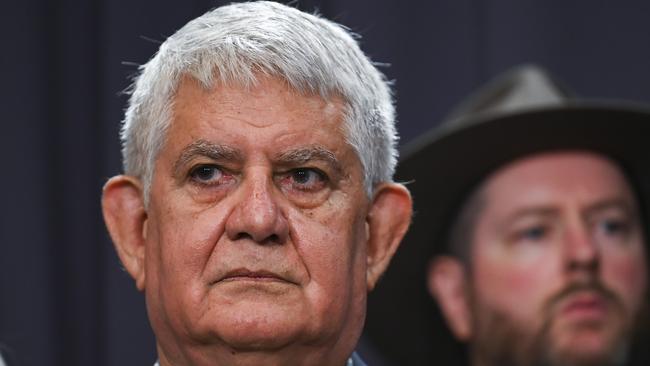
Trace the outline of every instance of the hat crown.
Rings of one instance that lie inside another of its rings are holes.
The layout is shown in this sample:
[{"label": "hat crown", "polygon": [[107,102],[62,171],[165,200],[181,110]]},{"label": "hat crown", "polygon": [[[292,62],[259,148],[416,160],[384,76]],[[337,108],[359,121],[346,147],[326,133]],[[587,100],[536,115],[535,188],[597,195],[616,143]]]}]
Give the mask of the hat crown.
[{"label": "hat crown", "polygon": [[461,124],[469,119],[473,120],[479,117],[491,117],[522,112],[534,109],[564,106],[573,98],[572,94],[546,71],[536,65],[524,65],[496,78],[473,94],[451,112],[445,120],[444,124]]}]

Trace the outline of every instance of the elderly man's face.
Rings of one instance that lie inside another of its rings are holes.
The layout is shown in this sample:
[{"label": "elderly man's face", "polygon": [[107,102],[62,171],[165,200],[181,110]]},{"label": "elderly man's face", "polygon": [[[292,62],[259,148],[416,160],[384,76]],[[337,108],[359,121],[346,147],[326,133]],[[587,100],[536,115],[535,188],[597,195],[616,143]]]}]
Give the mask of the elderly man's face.
[{"label": "elderly man's face", "polygon": [[621,358],[623,349],[642,305],[646,283],[646,269],[643,233],[634,196],[629,185],[615,164],[596,154],[577,152],[542,154],[514,162],[496,172],[482,188],[483,206],[476,221],[465,286],[467,310],[458,312],[465,319],[455,321],[458,334],[472,343],[475,360],[488,365],[530,365],[534,364],[567,365],[609,365]]},{"label": "elderly man's face", "polygon": [[[408,194],[402,187],[388,184],[379,188],[374,200],[368,198],[364,189],[361,163],[354,149],[347,144],[342,126],[343,104],[340,100],[327,101],[315,96],[303,96],[287,88],[286,83],[272,79],[262,79],[259,85],[249,90],[232,86],[218,86],[208,91],[187,77],[180,85],[174,101],[173,121],[155,164],[149,207],[143,215],[141,253],[136,253],[137,266],[133,271],[121,254],[122,259],[146,295],[149,316],[158,340],[160,357],[169,360],[207,360],[206,355],[222,346],[228,356],[249,353],[254,356],[292,345],[303,351],[324,348],[331,355],[311,358],[286,357],[277,363],[335,363],[352,352],[364,320],[366,294],[384,268],[406,228],[410,210]],[[395,204],[406,222],[384,221],[381,226],[393,228],[394,234],[378,226],[377,217],[388,217],[386,204]]]}]

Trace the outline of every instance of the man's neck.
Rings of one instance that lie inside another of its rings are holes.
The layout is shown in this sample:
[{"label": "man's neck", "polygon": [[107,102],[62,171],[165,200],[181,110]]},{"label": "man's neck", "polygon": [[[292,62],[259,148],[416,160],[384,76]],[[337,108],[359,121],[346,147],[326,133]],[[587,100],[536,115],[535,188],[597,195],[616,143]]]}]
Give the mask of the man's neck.
[{"label": "man's neck", "polygon": [[359,356],[355,354],[345,357],[338,356],[327,353],[312,352],[306,353],[296,352],[292,353],[288,352],[277,353],[247,352],[243,353],[231,352],[210,352],[210,354],[202,353],[201,354],[195,353],[191,356],[178,357],[171,359],[159,350],[159,359],[154,366],[218,366],[222,365],[245,366],[253,366],[262,364],[267,365],[297,365],[301,364],[310,365],[330,365],[353,366],[366,366]]},{"label": "man's neck", "polygon": [[[366,366],[366,364],[355,354],[354,354],[346,361],[345,366]],[[157,362],[153,365],[155,366],[163,366],[165,365],[161,365],[159,361],[155,361]],[[6,366],[3,362],[1,356],[0,359],[0,366]]]}]

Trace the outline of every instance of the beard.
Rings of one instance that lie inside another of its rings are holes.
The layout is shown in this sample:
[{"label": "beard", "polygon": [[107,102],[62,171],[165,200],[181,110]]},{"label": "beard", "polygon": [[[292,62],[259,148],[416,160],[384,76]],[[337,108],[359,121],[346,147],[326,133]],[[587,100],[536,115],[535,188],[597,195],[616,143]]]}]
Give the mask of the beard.
[{"label": "beard", "polygon": [[[523,324],[514,320],[505,312],[480,303],[474,294],[470,294],[472,308],[475,336],[470,349],[472,364],[487,366],[618,366],[625,363],[629,340],[632,336],[634,324],[639,324],[626,311],[619,298],[599,282],[590,282],[581,284],[572,284],[548,300],[540,311],[541,322],[533,329],[533,324]],[[555,314],[560,302],[575,294],[586,291],[599,295],[607,302],[608,316],[604,322],[583,322],[571,325],[571,329],[558,329]],[[573,340],[581,332],[601,332],[606,339],[598,350],[586,350],[581,348],[579,344],[559,344],[556,331],[570,332],[570,339]],[[611,321],[618,322],[618,327],[612,327]]]}]

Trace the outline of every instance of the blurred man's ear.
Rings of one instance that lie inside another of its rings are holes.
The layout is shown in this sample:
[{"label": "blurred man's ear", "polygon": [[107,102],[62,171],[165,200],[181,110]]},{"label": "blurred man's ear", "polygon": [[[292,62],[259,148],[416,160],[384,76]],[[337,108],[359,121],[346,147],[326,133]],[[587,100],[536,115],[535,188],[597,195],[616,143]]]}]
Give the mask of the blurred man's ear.
[{"label": "blurred man's ear", "polygon": [[102,197],[102,209],[105,222],[119,257],[125,268],[134,279],[139,290],[144,290],[145,278],[145,246],[147,214],[144,208],[143,191],[141,182],[133,177],[121,175],[112,178],[105,184]]},{"label": "blurred man's ear", "polygon": [[472,336],[472,324],[470,302],[468,291],[467,275],[463,264],[457,259],[450,256],[440,256],[435,258],[430,262],[428,270],[427,279],[429,291],[433,297],[437,299],[439,306],[445,317],[448,325],[457,338],[462,341],[468,341]]},{"label": "blurred man's ear", "polygon": [[368,231],[367,262],[367,284],[369,290],[373,289],[380,276],[383,274],[406,232],[410,223],[412,211],[412,203],[410,193],[403,185],[394,183],[386,183],[377,188],[366,220]]}]

